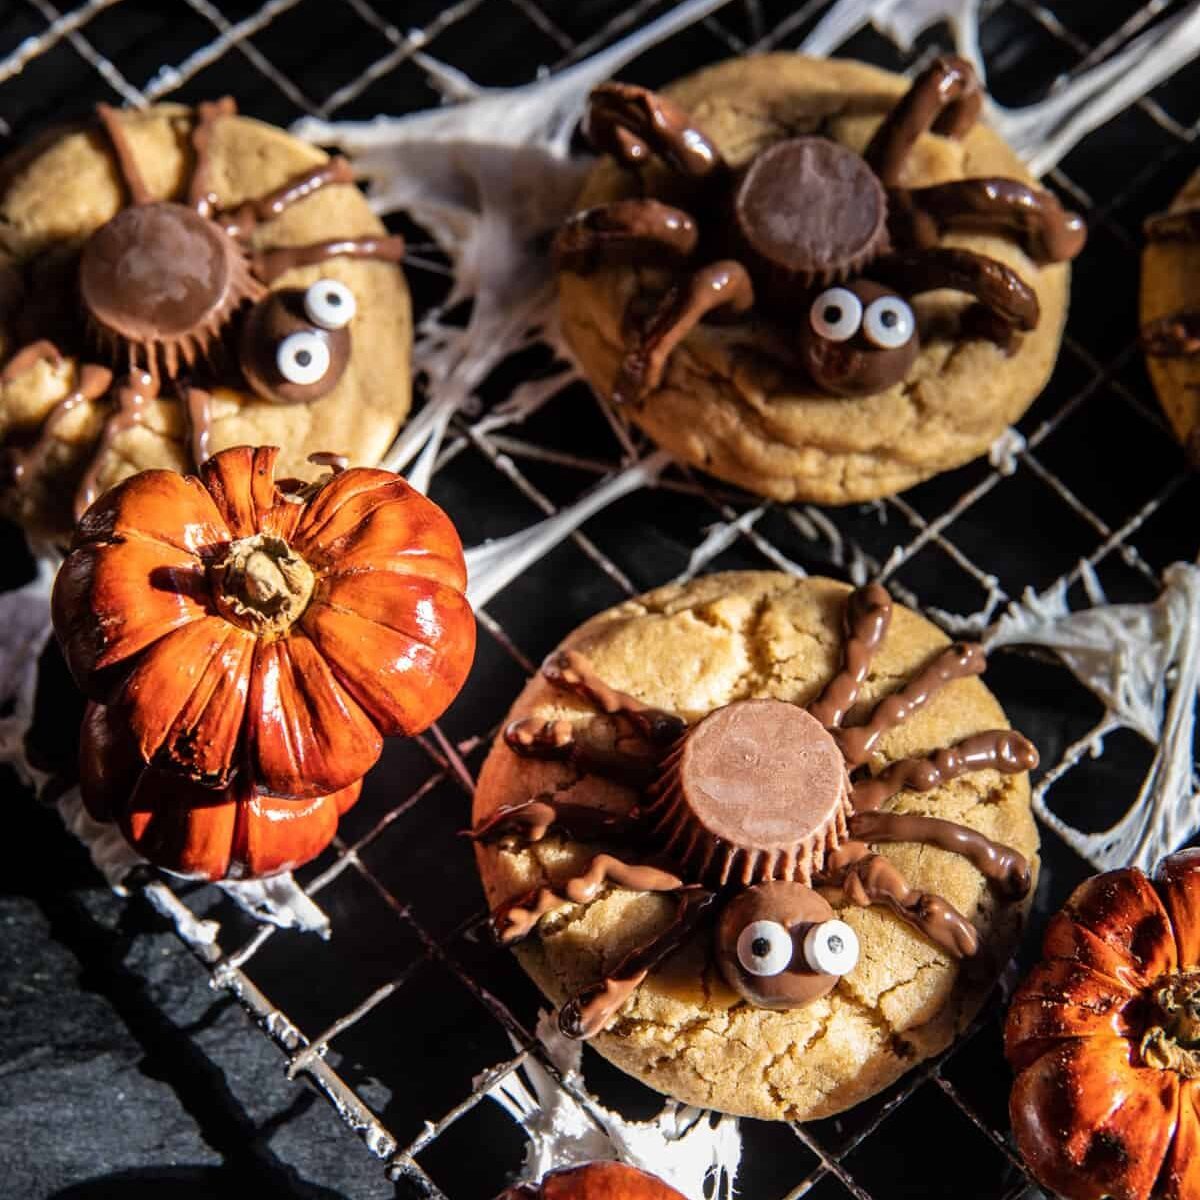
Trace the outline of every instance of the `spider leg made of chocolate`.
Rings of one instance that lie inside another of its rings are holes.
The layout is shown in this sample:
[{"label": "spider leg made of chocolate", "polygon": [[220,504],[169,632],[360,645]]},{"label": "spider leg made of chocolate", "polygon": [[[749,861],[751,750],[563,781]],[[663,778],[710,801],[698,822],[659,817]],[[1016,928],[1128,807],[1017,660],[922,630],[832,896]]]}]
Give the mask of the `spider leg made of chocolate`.
[{"label": "spider leg made of chocolate", "polygon": [[[83,311],[82,338],[112,365],[81,362],[74,388],[48,412],[31,446],[9,453],[6,475],[11,484],[37,473],[45,463],[60,423],[75,407],[109,396],[113,403],[76,493],[76,517],[96,498],[101,463],[118,433],[145,422],[147,409],[168,380],[185,411],[190,455],[198,467],[209,455],[211,393],[194,380],[211,372],[222,345],[239,323],[237,361],[244,379],[259,397],[274,403],[300,403],[319,399],[337,384],[350,360],[350,322],[356,311],[355,297],[342,283],[324,278],[305,289],[267,290],[282,272],[341,256],[400,262],[405,246],[401,236],[341,239],[263,250],[251,248],[253,230],[326,185],[353,183],[352,169],[339,157],[305,171],[266,195],[222,211],[211,187],[211,143],[216,122],[237,112],[232,98],[198,105],[190,141],[195,158],[182,201],[155,200],[145,183],[131,145],[116,111],[101,103],[96,111],[128,202],[84,242],[78,261],[78,292]],[[13,380],[43,358],[60,364],[65,351],[53,341],[37,338],[15,351],[0,374],[1,381]]]},{"label": "spider leg made of chocolate", "polygon": [[[1153,320],[1142,327],[1140,339],[1144,353],[1154,357],[1192,357],[1200,354],[1200,310],[1184,309]],[[1144,233],[1147,240],[1153,242],[1173,242],[1195,244],[1200,241],[1200,206],[1183,208],[1151,217],[1144,223]]]},{"label": "spider leg made of chocolate", "polygon": [[637,788],[642,798],[626,813],[557,800],[548,793],[499,809],[471,830],[475,840],[515,846],[536,844],[554,827],[573,840],[628,847],[629,853],[597,852],[581,873],[556,886],[545,885],[507,900],[493,914],[494,929],[507,944],[533,934],[542,918],[564,906],[589,902],[610,885],[673,895],[677,912],[667,929],[626,956],[606,977],[566,1002],[559,1023],[569,1036],[589,1037],[606,1028],[642,981],[708,917],[716,914],[716,960],[727,980],[745,999],[763,1008],[797,1008],[829,992],[857,960],[857,937],[815,888],[834,889],[855,906],[884,905],[956,959],[976,954],[979,936],[969,921],[942,897],[912,889],[894,865],[868,844],[905,842],[930,844],[961,855],[980,871],[1003,901],[1020,900],[1032,884],[1029,864],[1020,853],[954,821],[881,809],[900,790],[929,791],[959,776],[989,768],[1013,775],[1037,766],[1037,752],[1023,736],[1009,729],[979,733],[929,755],[892,762],[872,777],[862,769],[882,735],[905,722],[950,681],[982,673],[985,661],[979,646],[956,643],[940,653],[904,687],[880,701],[864,724],[843,727],[890,623],[891,601],[884,587],[871,584],[850,594],[846,608],[842,668],[807,708],[774,699],[740,700],[715,710],[693,725],[605,685],[579,651],[557,652],[542,667],[545,679],[628,731],[629,747],[595,749],[583,728],[564,720],[516,719],[505,730],[506,745],[522,757],[569,762],[580,775],[597,774]]},{"label": "spider leg made of chocolate", "polygon": [[883,120],[862,156],[829,138],[809,134],[776,142],[735,172],[683,109],[667,98],[629,84],[607,83],[593,90],[582,130],[595,149],[635,172],[654,157],[666,164],[692,194],[695,214],[648,196],[607,203],[574,215],[559,231],[554,250],[557,268],[585,274],[612,264],[661,265],[681,274],[642,323],[636,322],[611,395],[616,403],[633,403],[660,385],[671,351],[705,317],[745,318],[753,311],[786,326],[798,305],[808,318],[799,328],[800,361],[817,388],[837,396],[881,392],[906,377],[920,348],[916,322],[908,297],[946,287],[975,297],[961,324],[963,336],[990,340],[1009,351],[1039,320],[1035,291],[1008,265],[970,250],[939,247],[938,240],[946,232],[975,232],[1010,237],[1037,263],[1064,261],[1077,255],[1086,239],[1085,223],[1048,192],[1009,178],[972,178],[909,190],[898,183],[906,159],[917,138],[927,130],[955,139],[965,136],[979,116],[983,96],[971,65],[956,57],[940,57],[923,72]]}]

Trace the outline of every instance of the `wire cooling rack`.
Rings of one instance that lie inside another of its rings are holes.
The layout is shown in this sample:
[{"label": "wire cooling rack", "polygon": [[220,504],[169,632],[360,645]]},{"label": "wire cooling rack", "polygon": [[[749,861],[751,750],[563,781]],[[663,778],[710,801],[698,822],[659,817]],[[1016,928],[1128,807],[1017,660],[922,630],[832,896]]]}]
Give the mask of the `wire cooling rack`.
[{"label": "wire cooling rack", "polygon": [[[1200,73],[1187,67],[1071,151],[1048,181],[1087,214],[1092,242],[1076,266],[1067,335],[1053,379],[1017,427],[1026,444],[1003,468],[982,459],[884,502],[836,510],[762,503],[682,468],[598,514],[507,587],[482,611],[479,656],[465,693],[428,736],[391,744],[329,851],[298,877],[332,922],[331,940],[256,925],[213,888],[151,882],[144,891],[209,969],[213,986],[234,995],[285,1055],[287,1071],[322,1091],[406,1196],[490,1198],[520,1164],[524,1138],[483,1092],[541,1049],[532,1031],[542,1000],[505,951],[491,944],[469,846],[454,835],[467,821],[472,779],[511,700],[539,659],[582,619],[629,595],[695,571],[784,565],[846,577],[886,569],[888,584],[906,603],[961,615],[997,611],[1010,599],[1065,578],[1076,601],[1093,571],[1113,600],[1152,599],[1166,564],[1196,555],[1197,484],[1165,426],[1135,347],[1140,223],[1165,205],[1193,168],[1200,120]],[[0,4],[0,134],[5,148],[102,100],[134,105],[234,93],[244,112],[284,125],[305,114],[340,120],[402,113],[439,102],[415,52],[422,49],[484,86],[513,86],[576,61],[671,7],[651,0],[267,0],[90,0],[69,11],[34,0]],[[1010,1148],[998,1003],[950,1051],[843,1117],[800,1126],[746,1121],[740,1192],[753,1200],[960,1195],[1008,1200],[1037,1193]],[[514,532],[568,505],[621,462],[622,447],[581,384],[500,433],[457,418],[436,466],[431,493],[454,517],[468,546]],[[1008,107],[1029,103],[1181,5],[985,0],[979,31],[993,95]],[[735,0],[637,60],[625,75],[654,86],[701,64],[748,51],[795,48],[829,6],[792,0]],[[998,652],[987,680],[1051,769],[1098,716],[1098,703],[1062,668],[1032,656]],[[1103,759],[1075,762],[1055,787],[1054,804],[1079,826],[1103,829],[1133,796],[1152,751],[1131,735],[1113,734]],[[1089,869],[1048,830],[1034,923],[1022,951],[1028,962],[1045,918]],[[657,1112],[661,1099],[587,1052],[587,1083],[604,1103],[633,1118]],[[910,73],[950,40],[942,25],[904,54],[876,32],[860,32],[837,52]],[[419,229],[406,229],[414,241],[408,271],[420,311],[446,297],[449,269]],[[483,405],[503,397],[515,381],[550,371],[550,356],[528,351],[484,386]]]}]

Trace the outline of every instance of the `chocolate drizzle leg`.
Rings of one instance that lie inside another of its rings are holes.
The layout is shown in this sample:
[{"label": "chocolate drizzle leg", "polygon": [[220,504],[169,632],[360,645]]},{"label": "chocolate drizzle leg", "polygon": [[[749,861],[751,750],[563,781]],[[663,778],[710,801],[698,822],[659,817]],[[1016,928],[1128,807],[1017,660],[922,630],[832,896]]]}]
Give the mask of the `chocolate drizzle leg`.
[{"label": "chocolate drizzle leg", "polygon": [[1026,738],[1010,729],[974,735],[952,746],[938,750],[925,757],[904,759],[889,765],[875,776],[860,780],[852,787],[852,801],[855,812],[860,813],[877,809],[882,802],[904,789],[928,791],[964,774],[991,768],[1006,774],[1015,774],[1034,769],[1038,764],[1037,751]]},{"label": "chocolate drizzle leg", "polygon": [[573,1039],[588,1039],[603,1031],[649,974],[685,943],[718,898],[717,894],[698,887],[685,887],[677,892],[677,910],[671,925],[651,941],[629,953],[607,977],[577,994],[563,1005],[559,1015],[559,1028],[564,1035]]},{"label": "chocolate drizzle leg", "polygon": [[192,462],[197,469],[207,460],[211,452],[211,408],[213,397],[209,391],[186,384],[182,390],[188,427],[189,446]]},{"label": "chocolate drizzle leg", "polygon": [[57,402],[44,419],[36,439],[28,449],[14,451],[8,464],[7,482],[18,484],[38,474],[50,452],[58,426],[67,415],[80,405],[98,400],[107,393],[112,381],[112,373],[106,368],[85,363],[81,368],[76,387],[67,395]]},{"label": "chocolate drizzle leg", "polygon": [[881,736],[901,724],[927,703],[932,696],[953,680],[981,674],[985,668],[986,658],[981,648],[975,644],[957,643],[940,653],[935,660],[901,690],[883,699],[865,725],[836,731],[835,736],[851,769],[866,761]]},{"label": "chocolate drizzle leg", "polygon": [[923,71],[906,94],[890,111],[876,131],[863,155],[887,188],[896,186],[907,156],[919,136],[930,130],[947,137],[962,138],[976,122],[982,105],[982,93],[973,68],[967,60],[954,56],[941,56]]},{"label": "chocolate drizzle leg", "polygon": [[195,156],[191,179],[188,186],[187,201],[201,216],[208,217],[212,215],[217,202],[216,194],[211,191],[209,176],[210,167],[211,143],[214,127],[221,118],[234,115],[237,111],[236,102],[228,96],[214,102],[203,102],[196,106],[197,118],[191,133],[191,142]]},{"label": "chocolate drizzle leg", "polygon": [[1194,242],[1200,239],[1200,207],[1187,207],[1152,216],[1145,221],[1143,227],[1144,236],[1148,241],[1155,242],[1171,241]]},{"label": "chocolate drizzle leg", "polygon": [[[777,698],[745,699],[717,708],[691,726],[606,685],[579,651],[557,652],[542,667],[546,679],[589,704],[597,715],[625,721],[645,744],[641,767],[654,767],[658,776],[631,808],[580,805],[547,791],[495,810],[471,831],[472,839],[510,849],[538,843],[555,827],[571,840],[619,846],[629,857],[597,851],[581,876],[515,896],[495,910],[492,922],[501,940],[510,943],[534,933],[541,918],[569,904],[587,904],[609,885],[674,894],[679,906],[674,923],[562,1007],[559,1027],[570,1037],[590,1037],[604,1029],[651,972],[691,934],[706,911],[721,905],[717,934],[722,972],[748,970],[743,957],[770,953],[769,937],[740,946],[750,920],[791,932],[794,947],[837,914],[817,888],[839,889],[848,904],[886,906],[956,959],[977,953],[979,937],[969,920],[943,898],[911,887],[897,868],[870,845],[897,842],[927,844],[958,855],[979,870],[1003,903],[1028,895],[1031,866],[1020,853],[950,819],[878,809],[902,788],[926,792],[967,773],[991,768],[1012,775],[1036,766],[1037,753],[1027,740],[1009,729],[979,733],[928,755],[888,764],[874,777],[851,783],[849,772],[867,760],[883,734],[910,718],[946,683],[982,672],[985,657],[979,646],[953,645],[942,651],[901,690],[884,698],[861,727],[842,727],[887,633],[892,605],[886,589],[874,583],[847,596],[843,618],[845,641],[841,668],[807,710]],[[507,746],[522,756],[568,762],[579,772],[614,777],[612,762],[585,750],[588,725],[523,716],[505,729]],[[795,985],[733,987],[753,1003],[775,1008],[797,1008],[831,992],[844,972],[829,974],[813,965],[806,949]]]},{"label": "chocolate drizzle leg", "polygon": [[522,718],[509,723],[504,732],[505,741],[515,752],[525,757],[569,762],[579,774],[595,774],[629,786],[646,787],[655,780],[657,767],[654,759],[625,752],[617,747],[604,749],[576,739],[572,723],[564,719],[543,721],[532,718]]},{"label": "chocolate drizzle leg", "polygon": [[603,266],[630,263],[644,265],[684,263],[694,252],[698,241],[698,226],[686,212],[656,200],[647,198],[616,201],[588,209],[569,218],[556,234],[552,248],[555,269],[587,274]]},{"label": "chocolate drizzle leg", "polygon": [[299,246],[274,248],[255,253],[252,258],[255,274],[261,279],[269,283],[285,272],[294,268],[322,263],[333,257],[366,259],[397,263],[403,260],[405,252],[405,239],[399,235],[333,240]]},{"label": "chocolate drizzle leg", "polygon": [[543,886],[517,897],[497,910],[493,922],[502,942],[508,944],[528,936],[543,916],[564,906],[591,902],[610,882],[636,891],[653,892],[674,891],[684,886],[684,881],[670,872],[648,865],[630,865],[610,854],[597,854],[584,873],[568,880],[559,890],[549,886]]},{"label": "chocolate drizzle leg", "polygon": [[110,143],[122,182],[133,205],[138,206],[152,203],[154,198],[145,185],[117,111],[107,104],[99,103],[96,108],[97,115]]},{"label": "chocolate drizzle leg", "polygon": [[840,726],[850,708],[854,705],[875,654],[886,636],[892,609],[890,596],[880,584],[870,584],[852,593],[845,606],[844,625],[843,666],[808,709],[811,715],[829,730]]},{"label": "chocolate drizzle leg", "polygon": [[75,516],[77,521],[99,495],[98,479],[104,458],[116,437],[125,431],[143,423],[146,406],[158,396],[158,381],[147,372],[137,371],[124,378],[115,388],[117,410],[106,419],[99,442],[81,479],[75,497]]},{"label": "chocolate drizzle leg", "polygon": [[746,313],[754,304],[754,288],[747,270],[734,260],[724,260],[698,270],[683,283],[671,289],[662,300],[627,353],[613,385],[611,397],[615,405],[634,402],[660,385],[669,356],[690,331],[707,315],[718,309],[726,309],[734,315]]},{"label": "chocolate drizzle leg", "polygon": [[584,135],[596,150],[610,154],[626,167],[644,166],[651,154],[658,156],[679,173],[692,178],[702,178],[725,166],[720,154],[703,132],[692,125],[686,112],[669,99],[634,85],[612,82],[598,86],[591,94],[583,124]]},{"label": "chocolate drizzle leg", "polygon": [[345,159],[336,157],[300,173],[266,196],[245,202],[233,209],[221,211],[215,218],[231,236],[245,238],[260,224],[278,217],[288,208],[330,184],[350,184],[354,182],[353,169]]},{"label": "chocolate drizzle leg", "polygon": [[60,365],[64,356],[55,343],[45,339],[39,339],[20,348],[11,356],[0,373],[0,383],[10,382],[24,374],[40,361],[49,361],[56,367]]},{"label": "chocolate drizzle leg", "polygon": [[840,889],[847,899],[860,906],[885,905],[956,958],[972,957],[978,951],[978,934],[972,925],[955,907],[936,895],[912,889],[901,874],[889,860],[873,852],[862,842],[852,841],[846,843],[831,856],[827,872],[828,881]]},{"label": "chocolate drizzle leg", "polygon": [[968,860],[1008,899],[1020,899],[1029,892],[1031,873],[1027,861],[1018,851],[995,842],[975,830],[956,822],[915,814],[869,811],[854,814],[850,823],[851,834],[857,840],[874,843],[905,842],[928,844],[960,855]]},{"label": "chocolate drizzle leg", "polygon": [[1139,340],[1144,353],[1153,357],[1189,357],[1200,354],[1200,311],[1182,310],[1148,322],[1141,328]]}]

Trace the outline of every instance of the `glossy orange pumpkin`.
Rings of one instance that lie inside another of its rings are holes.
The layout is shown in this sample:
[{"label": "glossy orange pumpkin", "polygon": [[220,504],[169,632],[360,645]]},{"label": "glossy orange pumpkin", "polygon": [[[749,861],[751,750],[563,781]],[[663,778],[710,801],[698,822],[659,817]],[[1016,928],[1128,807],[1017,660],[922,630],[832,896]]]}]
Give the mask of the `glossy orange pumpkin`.
[{"label": "glossy orange pumpkin", "polygon": [[1190,850],[1164,859],[1152,880],[1133,868],[1104,873],[1081,885],[1047,927],[1042,960],[1017,989],[1006,1024],[1006,1053],[1017,1074],[1009,1106],[1017,1146],[1039,1182],[1073,1200],[1110,1196],[1117,1200],[1200,1200],[1200,851]]},{"label": "glossy orange pumpkin", "polygon": [[518,1184],[504,1192],[497,1200],[685,1200],[682,1194],[659,1179],[631,1166],[615,1162],[601,1161],[549,1172],[538,1184]]},{"label": "glossy orange pumpkin", "polygon": [[80,786],[84,806],[95,821],[116,823],[132,848],[156,866],[185,877],[208,880],[260,878],[296,868],[316,857],[333,840],[339,817],[359,799],[361,780],[334,794],[305,800],[288,800],[251,794],[241,778],[224,789],[210,789],[142,762],[134,742],[118,716],[104,706],[89,704],[84,718],[80,746]]},{"label": "glossy orange pumpkin", "polygon": [[421,732],[446,709],[464,682],[474,654],[475,622],[464,594],[466,575],[460,540],[446,514],[395,474],[377,469],[350,469],[333,475],[316,490],[274,481],[275,448],[237,447],[207,460],[197,478],[157,469],[134,475],[102,496],[83,515],[52,594],[54,626],[74,678],[89,699],[116,708],[128,723],[142,759],[209,787],[226,787],[240,771],[249,793],[308,799],[337,792],[362,777],[380,755],[382,736]]}]

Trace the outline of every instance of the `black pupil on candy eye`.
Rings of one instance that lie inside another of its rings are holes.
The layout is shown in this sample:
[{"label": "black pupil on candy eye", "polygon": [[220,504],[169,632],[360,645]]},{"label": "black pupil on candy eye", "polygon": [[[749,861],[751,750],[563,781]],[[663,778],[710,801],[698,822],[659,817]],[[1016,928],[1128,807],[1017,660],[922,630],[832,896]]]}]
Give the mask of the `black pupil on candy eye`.
[{"label": "black pupil on candy eye", "polygon": [[839,935],[834,935],[828,938],[827,944],[828,948],[834,953],[840,953],[844,946],[843,940]]},{"label": "black pupil on candy eye", "polygon": [[890,309],[885,309],[880,315],[879,319],[885,327],[890,328],[896,325],[898,321],[898,314],[894,311]]},{"label": "black pupil on candy eye", "polygon": [[842,311],[840,307],[836,305],[828,305],[823,310],[823,318],[825,322],[831,325],[837,324],[842,318]]},{"label": "black pupil on candy eye", "polygon": [[751,947],[753,955],[757,958],[761,958],[766,957],[770,950],[770,945],[769,940],[765,937],[758,937],[752,942]]},{"label": "black pupil on candy eye", "polygon": [[337,307],[342,303],[342,298],[337,292],[327,292],[325,298],[326,302],[332,306]]},{"label": "black pupil on candy eye", "polygon": [[306,350],[300,350],[295,354],[295,359],[298,365],[303,366],[307,366],[311,363],[312,359],[311,353]]}]

